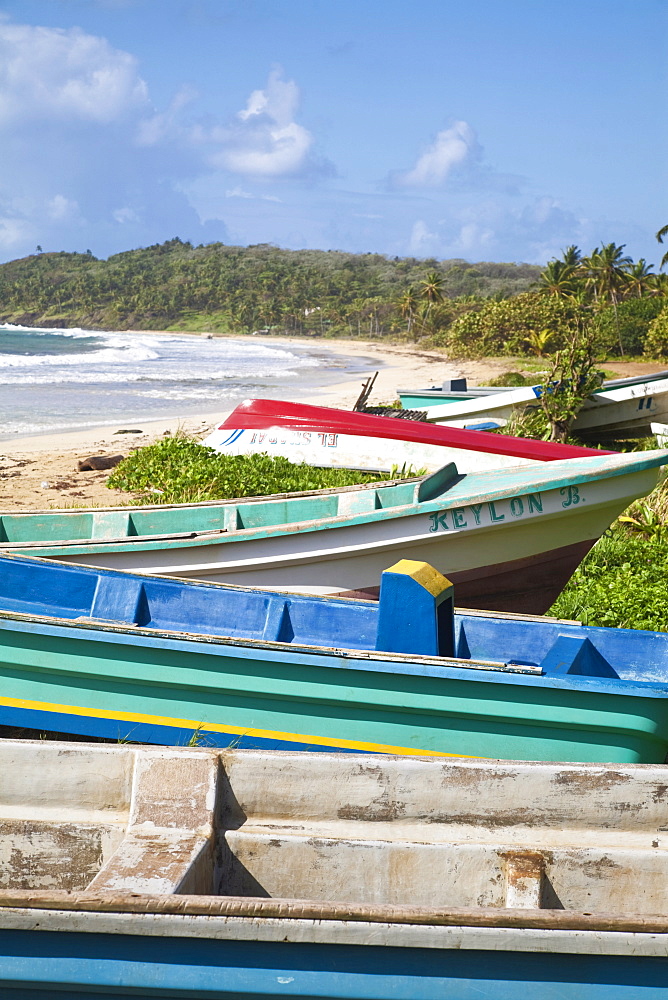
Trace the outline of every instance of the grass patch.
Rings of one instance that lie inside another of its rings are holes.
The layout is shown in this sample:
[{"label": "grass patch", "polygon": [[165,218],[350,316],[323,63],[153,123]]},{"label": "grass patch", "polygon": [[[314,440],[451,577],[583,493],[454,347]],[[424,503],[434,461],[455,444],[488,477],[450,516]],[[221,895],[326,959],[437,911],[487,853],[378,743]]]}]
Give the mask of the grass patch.
[{"label": "grass patch", "polygon": [[580,566],[548,613],[554,616],[579,620],[588,625],[642,629],[668,631],[668,547],[660,535],[645,538],[639,534],[629,537],[621,527],[616,526],[599,540]]},{"label": "grass patch", "polygon": [[[117,466],[107,481],[109,487],[137,493],[139,503],[182,503],[276,494],[345,486],[396,478],[395,474],[371,474],[348,470],[315,468],[305,464],[294,464],[283,458],[257,454],[242,456],[222,455],[183,434],[176,434],[157,443],[136,450]],[[402,470],[399,475],[413,475],[412,470]]]}]

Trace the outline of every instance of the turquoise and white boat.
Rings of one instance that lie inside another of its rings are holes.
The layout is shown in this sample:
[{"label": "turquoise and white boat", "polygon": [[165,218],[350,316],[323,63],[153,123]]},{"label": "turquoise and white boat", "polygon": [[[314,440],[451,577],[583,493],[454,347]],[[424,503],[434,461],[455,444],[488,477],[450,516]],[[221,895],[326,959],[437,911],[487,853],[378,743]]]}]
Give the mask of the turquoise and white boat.
[{"label": "turquoise and white boat", "polygon": [[[651,434],[651,421],[662,422],[668,421],[668,377],[642,380],[622,380],[624,384],[612,383],[591,394],[573,422],[573,432],[585,440],[597,441],[617,437],[639,437]],[[440,404],[433,400],[423,407],[430,422],[464,428],[486,422],[502,427],[515,414],[535,405],[543,390],[539,384],[535,386],[500,390],[492,394],[459,401]],[[416,400],[410,399],[414,407]]]},{"label": "turquoise and white boat", "polygon": [[662,762],[668,750],[668,634],[583,626],[576,623],[470,611],[453,612],[453,587],[427,564],[403,560],[383,574],[378,602],[300,595],[148,577],[8,555],[0,560],[0,724],[150,743],[185,744],[195,736],[217,745],[543,760]]},{"label": "turquoise and white boat", "polygon": [[468,607],[537,614],[546,612],[591,546],[633,500],[652,491],[660,466],[668,463],[668,450],[626,454],[605,454],[461,475],[452,463],[425,478],[266,498],[186,505],[0,514],[0,551],[22,553],[123,570],[318,594],[376,597],[381,572],[401,557],[429,562],[456,584],[459,602]]},{"label": "turquoise and white boat", "polygon": [[668,858],[665,827],[666,780],[663,766],[500,762],[349,755],[108,746],[0,740],[0,995],[9,998],[186,998],[190,1000],[257,1000],[261,998],[366,1000],[665,1000],[668,969],[668,919],[664,911]]}]

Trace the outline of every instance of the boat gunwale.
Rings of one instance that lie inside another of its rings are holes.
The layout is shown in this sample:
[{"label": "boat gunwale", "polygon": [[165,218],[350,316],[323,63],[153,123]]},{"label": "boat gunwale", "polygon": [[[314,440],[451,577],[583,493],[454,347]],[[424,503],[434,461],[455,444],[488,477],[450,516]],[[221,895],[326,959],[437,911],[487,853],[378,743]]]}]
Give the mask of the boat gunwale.
[{"label": "boat gunwale", "polygon": [[[564,691],[568,693],[655,699],[661,701],[668,698],[668,682],[628,680],[620,678],[546,674],[539,668],[524,670],[517,664],[518,669],[507,669],[498,661],[467,661],[414,654],[296,644],[252,638],[216,636],[173,630],[155,630],[140,626],[70,619],[16,612],[0,611],[0,631],[16,631],[26,635],[26,630],[19,628],[19,622],[29,626],[28,633],[54,637],[64,641],[80,639],[79,632],[87,630],[93,634],[85,637],[89,641],[135,646],[140,635],[151,641],[147,646],[171,651],[218,656],[220,646],[239,651],[258,649],[260,653],[271,654],[286,666],[320,668],[402,676],[411,679],[431,679],[469,683],[481,682],[534,687],[538,690],[550,689]],[[46,668],[47,672],[64,675],[69,673],[65,668]],[[171,681],[152,681],[160,687],[171,685]],[[70,671],[77,675],[92,673],[89,669]],[[423,670],[406,670],[413,665],[425,665]],[[294,662],[294,653],[299,653],[299,661]],[[475,663],[488,665],[475,667]],[[240,660],[247,660],[241,653]]]},{"label": "boat gunwale", "polygon": [[158,914],[185,916],[232,917],[296,920],[336,921],[447,926],[496,927],[668,934],[668,916],[661,914],[608,913],[583,911],[489,907],[425,907],[391,904],[375,905],[281,898],[193,895],[167,895],[107,893],[97,895],[85,892],[73,893],[55,890],[49,893],[3,889],[0,893],[0,912],[19,908],[40,911]]},{"label": "boat gunwale", "polygon": [[[206,529],[200,532],[154,535],[128,535],[115,538],[90,538],[66,540],[15,542],[0,542],[0,554],[16,552],[25,549],[48,549],[65,550],[53,554],[63,555],[72,548],[86,546],[93,550],[107,551],[109,546],[120,545],[138,548],[165,547],[160,543],[174,538],[176,548],[208,544],[214,534],[221,543],[300,533],[355,526],[428,514],[453,508],[523,496],[529,493],[546,493],[572,486],[598,482],[644,472],[668,464],[668,448],[644,452],[607,455],[602,455],[601,464],[609,461],[610,467],[587,469],[540,482],[504,485],[467,496],[448,496],[451,490],[471,476],[536,474],[536,467],[522,467],[494,470],[484,473],[459,474],[447,485],[443,493],[435,498],[380,508],[360,513],[344,514],[235,529]],[[562,460],[566,468],[574,462],[593,462],[593,458]],[[284,498],[274,497],[261,502],[267,505],[284,502]],[[418,483],[429,477],[422,477],[418,479],[399,481],[399,486],[411,482]],[[545,473],[554,467],[554,463],[546,464]],[[301,494],[292,494],[289,499],[302,498]],[[366,485],[378,490],[378,483]],[[131,507],[120,510],[132,511]],[[556,512],[547,517],[558,516]]]}]

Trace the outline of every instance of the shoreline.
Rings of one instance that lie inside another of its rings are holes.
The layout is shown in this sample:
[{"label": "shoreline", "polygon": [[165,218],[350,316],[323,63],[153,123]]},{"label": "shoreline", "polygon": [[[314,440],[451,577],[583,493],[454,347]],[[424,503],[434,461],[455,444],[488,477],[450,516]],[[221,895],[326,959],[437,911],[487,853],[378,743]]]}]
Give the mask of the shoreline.
[{"label": "shoreline", "polygon": [[[230,407],[213,411],[209,409],[195,413],[179,414],[127,423],[104,424],[79,430],[51,432],[0,441],[0,510],[9,511],[45,509],[79,506],[110,506],[127,503],[132,495],[105,487],[109,472],[78,472],[77,461],[93,455],[126,455],[134,448],[145,446],[179,430],[203,438],[232,411]],[[276,392],[278,398],[343,409],[352,409],[366,379],[378,371],[370,400],[375,405],[387,404],[396,398],[398,389],[440,384],[446,378],[466,377],[472,386],[519,365],[513,358],[499,358],[450,361],[442,352],[401,344],[382,344],[376,341],[262,336],[257,341],[311,349],[348,359],[364,359],[370,366],[354,377],[318,386],[309,384],[304,393]],[[617,370],[619,375],[644,374],[656,369],[656,365],[643,363],[605,362],[606,368]],[[128,331],[144,335],[203,336],[208,334],[174,331]]]},{"label": "shoreline", "polygon": [[[0,510],[9,511],[51,509],[80,506],[111,506],[129,502],[130,494],[105,487],[110,471],[78,472],[77,462],[92,455],[127,455],[132,449],[150,444],[178,430],[202,438],[229,415],[233,407],[228,405],[215,410],[207,407],[195,413],[180,413],[175,408],[171,415],[145,420],[101,424],[76,430],[57,431],[0,440]],[[363,362],[358,375],[343,371],[341,381],[330,380],[318,386],[305,377],[304,392],[275,390],[276,397],[338,408],[352,409],[366,379],[379,371],[371,399],[378,403],[394,399],[401,384],[431,384],[449,376],[445,370],[451,367],[441,353],[420,351],[401,345],[382,345],[377,342],[285,337],[257,337],[257,341],[288,348],[307,348],[311,351],[341,358],[341,368],[350,368],[349,360]],[[190,336],[176,331],[138,331],[143,335]]]}]

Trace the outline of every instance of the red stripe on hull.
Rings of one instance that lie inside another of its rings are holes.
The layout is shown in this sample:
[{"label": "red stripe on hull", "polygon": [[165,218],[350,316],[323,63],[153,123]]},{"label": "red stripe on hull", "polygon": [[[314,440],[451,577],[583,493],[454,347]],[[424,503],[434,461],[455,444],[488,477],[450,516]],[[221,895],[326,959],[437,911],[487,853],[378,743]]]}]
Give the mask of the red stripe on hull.
[{"label": "red stripe on hull", "polygon": [[[594,544],[596,540],[588,540],[532,556],[499,564],[445,575],[454,583],[456,604],[461,607],[484,610],[539,615],[545,614],[559,595],[579,564]],[[379,587],[374,587],[363,590],[340,592],[336,596],[378,600]]]},{"label": "red stripe on hull", "polygon": [[611,454],[601,450],[488,433],[432,424],[427,422],[402,420],[304,404],[296,404],[282,401],[256,399],[246,401],[236,408],[218,429],[266,430],[271,427],[298,430],[307,430],[317,433],[336,433],[416,442],[529,459],[536,461],[553,461],[576,457]]}]

